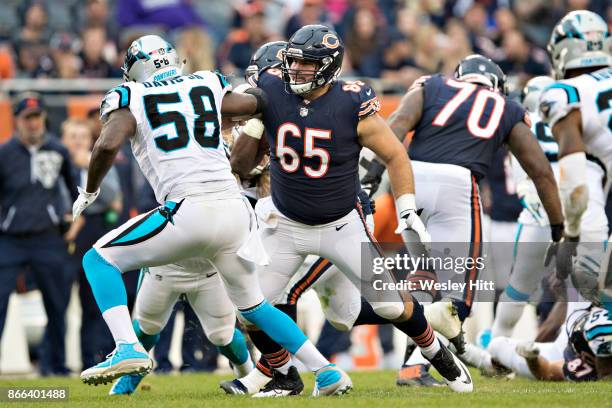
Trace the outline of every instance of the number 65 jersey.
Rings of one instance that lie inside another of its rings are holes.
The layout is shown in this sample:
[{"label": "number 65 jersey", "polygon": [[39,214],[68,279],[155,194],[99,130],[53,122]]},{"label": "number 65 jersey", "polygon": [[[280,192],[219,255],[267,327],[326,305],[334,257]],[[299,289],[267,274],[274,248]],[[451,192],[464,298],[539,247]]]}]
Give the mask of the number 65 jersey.
[{"label": "number 65 jersey", "polygon": [[582,130],[582,135],[586,148],[586,152],[600,160],[605,166],[609,175],[612,168],[612,68],[608,67],[600,70],[565,80],[559,81],[547,88],[540,97],[540,109],[543,119],[552,129],[558,121],[562,119],[575,109],[579,109],[581,114]]},{"label": "number 65 jersey", "polygon": [[221,74],[208,71],[200,71],[192,74],[161,81],[140,83],[136,82],[127,82],[109,91],[103,99],[101,107],[101,119],[105,120],[112,111],[122,108],[129,108],[137,123],[136,133],[131,140],[132,151],[143,173],[154,190],[157,201],[161,203],[170,198],[178,198],[194,194],[222,192],[239,194],[224,148],[220,132],[222,98],[232,88]]}]

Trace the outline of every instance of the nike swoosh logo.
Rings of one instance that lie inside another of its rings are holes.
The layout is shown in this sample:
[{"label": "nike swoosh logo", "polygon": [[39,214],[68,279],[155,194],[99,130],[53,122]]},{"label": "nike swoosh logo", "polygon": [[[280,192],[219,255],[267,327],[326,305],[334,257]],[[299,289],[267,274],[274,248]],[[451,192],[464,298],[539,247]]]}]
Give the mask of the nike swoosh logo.
[{"label": "nike swoosh logo", "polygon": [[215,275],[217,272],[213,272],[215,273],[206,274],[206,277],[209,278]]},{"label": "nike swoosh logo", "polygon": [[466,370],[465,366],[462,364],[461,363],[461,368],[467,378],[467,381],[461,381],[465,384],[468,385],[472,383],[471,377],[469,375]]},{"label": "nike swoosh logo", "polygon": [[339,226],[337,226],[335,227],[336,231],[337,231],[341,230],[344,226],[348,225],[348,223],[344,223],[346,224],[343,224]]},{"label": "nike swoosh logo", "polygon": [[366,93],[367,96],[370,96],[371,94],[371,90],[367,90]]}]

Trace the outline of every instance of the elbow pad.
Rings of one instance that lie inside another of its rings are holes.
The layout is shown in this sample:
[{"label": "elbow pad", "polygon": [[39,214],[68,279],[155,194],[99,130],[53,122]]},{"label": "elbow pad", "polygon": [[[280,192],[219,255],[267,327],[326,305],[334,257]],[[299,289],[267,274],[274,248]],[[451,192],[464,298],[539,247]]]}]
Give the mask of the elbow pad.
[{"label": "elbow pad", "polygon": [[565,219],[565,234],[570,237],[577,237],[580,233],[580,224],[582,215],[586,209],[588,204],[589,196],[585,173],[586,169],[586,156],[584,152],[578,152],[563,157],[559,160],[560,174],[559,188]]},{"label": "elbow pad", "polygon": [[252,87],[245,90],[244,93],[249,94],[250,94],[256,97],[257,101],[257,105],[256,110],[253,114],[258,114],[263,112],[266,108],[268,104],[267,97],[264,91],[259,88],[252,88]]}]

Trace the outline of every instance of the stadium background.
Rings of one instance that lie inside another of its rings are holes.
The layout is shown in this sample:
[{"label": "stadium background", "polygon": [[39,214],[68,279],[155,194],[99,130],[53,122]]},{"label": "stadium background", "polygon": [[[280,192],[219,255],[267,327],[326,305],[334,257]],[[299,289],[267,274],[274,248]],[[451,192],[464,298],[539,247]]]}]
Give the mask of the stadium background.
[{"label": "stadium background", "polygon": [[[127,46],[137,37],[151,33],[163,35],[176,45],[180,55],[187,60],[185,72],[217,68],[238,84],[252,54],[264,42],[287,38],[303,24],[322,23],[333,25],[345,42],[346,52],[342,76],[367,80],[380,95],[384,116],[393,111],[403,92],[420,75],[440,72],[450,75],[459,59],[475,52],[488,56],[498,63],[508,76],[511,91],[516,94],[530,77],[550,73],[545,46],[553,26],[566,12],[576,9],[589,9],[598,13],[611,24],[612,6],[607,0],[463,0],[455,1],[433,0],[264,0],[260,1],[186,0],[4,0],[0,11],[0,142],[6,141],[14,133],[12,99],[20,91],[38,90],[43,96],[48,114],[48,130],[60,137],[63,122],[70,117],[87,118],[95,133],[97,109],[104,93],[122,81],[120,68]],[[25,270],[18,283],[19,296],[12,296],[0,354],[0,373],[33,372],[29,359],[36,359],[36,343],[41,341],[45,320],[44,311],[34,285]],[[353,364],[370,368],[383,363],[373,329],[359,328],[353,335]],[[122,183],[124,217],[146,207],[140,185],[145,183],[131,159],[127,156],[129,182]],[[72,371],[80,368],[78,331],[80,310],[74,291],[68,311],[67,364]],[[317,336],[323,321],[312,297],[301,305],[310,334]],[[490,308],[478,308],[478,317],[470,331],[471,340],[490,320]],[[533,332],[535,323],[532,317],[515,331],[527,339]],[[175,366],[181,362],[179,340],[173,339],[170,355]],[[392,361],[399,367],[403,342],[397,335]],[[175,329],[178,334],[183,331],[180,322]],[[485,200],[485,209],[492,207],[489,200]],[[28,354],[26,338],[32,347]]]}]

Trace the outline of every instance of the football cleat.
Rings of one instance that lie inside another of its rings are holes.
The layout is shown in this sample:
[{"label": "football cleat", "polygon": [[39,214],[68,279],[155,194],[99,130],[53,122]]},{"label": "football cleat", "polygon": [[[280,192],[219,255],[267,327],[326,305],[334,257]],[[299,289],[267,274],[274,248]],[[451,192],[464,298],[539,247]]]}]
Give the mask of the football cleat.
[{"label": "football cleat", "polygon": [[455,347],[458,353],[461,354],[465,351],[465,342],[462,329],[462,324],[458,316],[456,305],[449,301],[439,301],[424,306],[424,313],[427,320],[433,329],[449,340]]},{"label": "football cleat", "polygon": [[220,383],[220,387],[228,394],[233,395],[239,395],[254,394],[258,392],[269,383],[272,379],[257,368],[256,368],[244,377]]},{"label": "football cleat", "polygon": [[90,385],[106,384],[122,376],[130,374],[137,374],[146,375],[153,369],[153,362],[144,348],[140,343],[120,343],[112,353],[108,355],[106,360],[82,372],[80,377],[83,382]]},{"label": "football cleat", "polygon": [[536,344],[532,341],[524,341],[526,342],[521,342],[517,344],[516,349],[517,354],[528,360],[533,359],[537,359],[540,353],[540,351]]},{"label": "football cleat", "polygon": [[276,370],[273,370],[273,378],[261,391],[252,396],[255,398],[283,397],[286,396],[298,395],[304,390],[304,385],[296,367],[291,365],[287,374],[285,375]]},{"label": "football cleat", "polygon": [[315,374],[315,385],[312,396],[316,397],[321,396],[342,395],[348,393],[352,388],[352,382],[349,376],[341,369],[334,364],[330,364],[318,370]]},{"label": "football cleat", "polygon": [[455,392],[473,392],[473,383],[468,369],[447,347],[440,342],[440,349],[433,358],[430,359],[424,356],[441,375],[448,386]]},{"label": "football cleat", "polygon": [[399,371],[396,383],[399,386],[415,386],[432,387],[445,385],[444,383],[439,381],[429,374],[428,370],[429,366],[424,364],[416,364],[412,365],[403,365]]},{"label": "football cleat", "polygon": [[144,376],[139,374],[132,374],[128,375],[125,375],[116,380],[109,392],[109,395],[129,395],[134,393],[137,389]]}]

